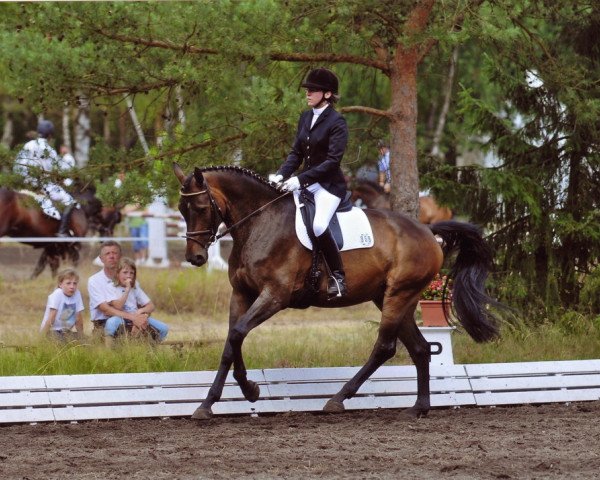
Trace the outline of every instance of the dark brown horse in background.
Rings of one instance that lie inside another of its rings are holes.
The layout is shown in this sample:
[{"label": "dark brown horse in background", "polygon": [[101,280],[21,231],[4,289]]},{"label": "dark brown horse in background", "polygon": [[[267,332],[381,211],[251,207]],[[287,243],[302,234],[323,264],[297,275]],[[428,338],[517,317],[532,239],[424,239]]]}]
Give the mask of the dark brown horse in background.
[{"label": "dark brown horse in background", "polygon": [[[487,341],[498,335],[496,319],[485,306],[493,301],[483,290],[492,257],[477,228],[470,224],[448,221],[428,227],[394,211],[366,209],[366,214],[372,226],[375,244],[372,248],[342,252],[349,295],[327,301],[325,274],[321,279],[319,293],[308,292],[305,280],[312,263],[311,252],[301,245],[294,232],[295,206],[293,199],[251,171],[236,167],[210,167],[196,170],[187,177],[178,165],[174,165],[174,172],[181,184],[179,208],[187,224],[185,259],[197,267],[206,264],[208,257],[207,247],[217,238],[218,227],[222,221],[227,225],[233,239],[233,246],[229,259],[229,278],[233,289],[230,303],[229,330],[218,371],[207,396],[193,416],[198,420],[212,417],[212,405],[220,399],[229,369],[233,366],[233,374],[247,400],[255,402],[261,391],[256,383],[248,380],[241,346],[249,332],[281,310],[288,308],[325,307],[341,307],[372,301],[382,312],[377,340],[366,364],[325,406],[326,411],[334,412],[344,410],[343,400],[353,397],[365,380],[380,366],[395,355],[397,339],[405,345],[417,369],[417,397],[415,405],[406,411],[412,417],[426,415],[430,408],[429,365],[431,348],[415,324],[414,314],[421,292],[441,268],[445,252],[458,251],[451,274],[454,282],[452,300],[457,317],[468,333],[477,341]],[[441,236],[444,241],[444,254],[433,234]]]},{"label": "dark brown horse in background", "polygon": [[116,225],[122,221],[121,206],[103,206],[97,215],[89,219],[90,224],[89,227],[90,232],[97,232],[100,237],[109,237],[113,236]]},{"label": "dark brown horse in background", "polygon": [[[383,189],[377,183],[367,180],[359,180],[352,190],[351,200],[356,206],[358,202],[368,208],[383,209],[390,209],[390,203],[389,194],[386,194]],[[441,221],[450,220],[453,218],[453,213],[449,208],[438,205],[434,198],[430,196],[419,197],[419,221],[424,224],[430,224]]]},{"label": "dark brown horse in background", "polygon": [[[0,190],[0,237],[6,236],[13,237],[55,237],[59,227],[59,221],[44,214],[35,200],[26,194],[19,193],[3,187]],[[43,250],[32,274],[32,278],[37,277],[48,264],[54,277],[60,265],[60,261],[68,259],[74,264],[78,263],[81,244],[77,242],[22,242]],[[70,228],[73,232],[75,237],[82,237],[86,235],[88,227],[87,217],[83,207],[74,209],[70,223]]]}]

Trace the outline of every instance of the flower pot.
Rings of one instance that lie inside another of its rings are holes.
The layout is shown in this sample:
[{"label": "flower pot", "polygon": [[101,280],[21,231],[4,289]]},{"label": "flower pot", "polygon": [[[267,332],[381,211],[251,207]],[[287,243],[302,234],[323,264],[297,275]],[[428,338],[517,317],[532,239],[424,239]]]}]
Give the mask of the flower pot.
[{"label": "flower pot", "polygon": [[[447,327],[448,323],[445,318],[441,300],[421,300],[419,302],[421,310],[423,326],[436,327]],[[446,312],[449,317],[450,305],[447,301],[446,306]]]}]

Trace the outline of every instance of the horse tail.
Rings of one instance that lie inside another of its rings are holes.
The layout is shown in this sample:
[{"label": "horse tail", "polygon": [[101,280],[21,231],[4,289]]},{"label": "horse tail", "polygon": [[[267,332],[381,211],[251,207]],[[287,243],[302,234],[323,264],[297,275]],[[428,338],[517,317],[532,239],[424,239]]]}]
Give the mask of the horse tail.
[{"label": "horse tail", "polygon": [[490,341],[499,335],[498,320],[487,307],[491,306],[501,306],[501,304],[490,297],[485,292],[485,282],[493,262],[492,251],[484,240],[479,228],[472,224],[454,221],[444,221],[428,225],[432,232],[444,239],[443,249],[445,257],[457,250],[457,255],[449,276],[453,280],[452,295],[452,303],[458,319],[467,332],[475,341],[480,342]]}]

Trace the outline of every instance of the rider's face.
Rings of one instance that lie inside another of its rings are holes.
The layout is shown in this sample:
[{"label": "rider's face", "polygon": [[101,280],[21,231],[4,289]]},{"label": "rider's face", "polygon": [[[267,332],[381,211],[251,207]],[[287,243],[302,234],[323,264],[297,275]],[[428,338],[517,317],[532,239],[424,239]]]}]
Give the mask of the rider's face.
[{"label": "rider's face", "polygon": [[322,91],[309,89],[307,87],[306,92],[306,97],[308,106],[312,108],[320,107],[322,102],[332,94],[330,92],[326,92],[326,93]]}]

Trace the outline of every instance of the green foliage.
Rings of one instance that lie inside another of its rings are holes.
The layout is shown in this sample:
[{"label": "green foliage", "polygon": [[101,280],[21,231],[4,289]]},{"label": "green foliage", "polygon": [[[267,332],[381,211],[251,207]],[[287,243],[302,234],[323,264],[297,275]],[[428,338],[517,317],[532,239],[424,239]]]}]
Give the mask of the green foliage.
[{"label": "green foliage", "polygon": [[[11,174],[14,155],[35,121],[35,114],[43,114],[59,125],[65,104],[75,109],[83,94],[92,101],[93,145],[89,165],[78,173],[83,182],[95,181],[101,199],[110,204],[145,203],[158,191],[175,201],[178,185],[169,167],[176,160],[188,171],[194,166],[240,162],[264,175],[275,170],[286,155],[294,135],[298,114],[306,107],[300,83],[309,68],[319,65],[332,67],[341,78],[341,108],[363,104],[383,111],[391,108],[390,76],[368,64],[424,41],[418,88],[418,151],[421,189],[430,188],[437,199],[462,217],[484,226],[497,253],[496,293],[522,311],[547,312],[561,307],[588,309],[592,304],[587,278],[598,265],[600,241],[598,161],[600,113],[598,8],[594,2],[438,1],[423,33],[412,38],[401,28],[416,3],[408,0],[288,1],[275,0],[203,2],[37,2],[0,4],[0,79],[2,125],[10,115],[16,128],[11,150],[0,149],[0,186],[18,186],[20,179]],[[343,166],[351,173],[365,164],[376,165],[376,139],[390,136],[388,119],[360,113],[347,113],[351,136]],[[456,47],[459,54],[440,146],[444,158],[430,156],[434,132],[442,114],[451,55]],[[147,156],[139,146],[122,95],[130,94],[151,149]],[[468,157],[482,153],[495,160],[485,168],[471,165]],[[122,188],[114,188],[114,181],[119,173],[126,173]],[[177,120],[179,107],[186,117],[185,124]]]}]

